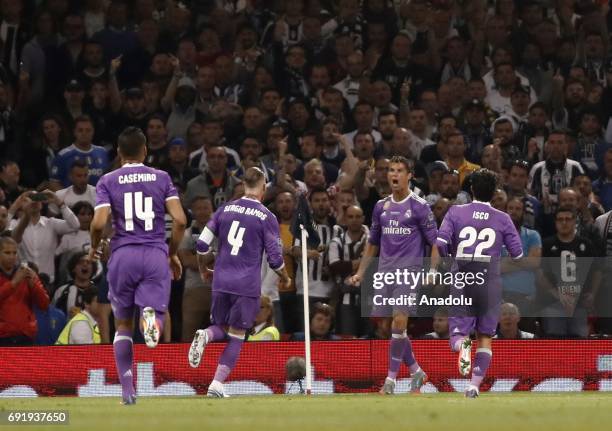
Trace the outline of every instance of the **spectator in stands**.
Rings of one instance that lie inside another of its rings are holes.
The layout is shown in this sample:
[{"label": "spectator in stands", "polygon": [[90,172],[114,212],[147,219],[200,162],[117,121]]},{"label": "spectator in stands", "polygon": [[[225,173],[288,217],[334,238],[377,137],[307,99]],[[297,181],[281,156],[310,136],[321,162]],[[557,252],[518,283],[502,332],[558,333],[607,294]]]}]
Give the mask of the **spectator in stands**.
[{"label": "spectator in stands", "polygon": [[539,200],[543,206],[543,224],[542,226],[544,234],[548,235],[554,231],[554,216],[555,212],[558,207],[558,195],[562,188],[567,187],[571,184],[572,179],[577,175],[584,172],[579,163],[567,157],[568,151],[568,146],[565,132],[559,131],[552,131],[548,138],[545,149],[547,156],[546,160],[539,162],[532,167],[529,176],[529,181],[528,188],[535,198]]},{"label": "spectator in stands", "polygon": [[448,311],[446,308],[438,308],[434,313],[432,322],[433,332],[432,332],[426,334],[421,338],[426,339],[449,339]]},{"label": "spectator in stands", "polygon": [[201,277],[197,263],[195,246],[197,239],[209,220],[213,212],[212,200],[205,196],[197,196],[191,201],[190,213],[193,220],[190,227],[185,230],[184,236],[179,248],[178,254],[185,271],[184,287],[182,305],[182,333],[181,340],[186,342],[192,339],[196,330],[208,326],[211,306],[211,292],[212,272],[203,281]]},{"label": "spectator in stands", "polygon": [[579,200],[578,211],[582,214],[583,218],[594,221],[594,220],[605,212],[603,207],[598,200],[597,196],[594,194],[591,179],[587,174],[574,176],[571,186],[578,192]]},{"label": "spectator in stands", "polygon": [[[95,205],[96,193],[96,188],[88,183],[89,179],[89,168],[85,160],[77,159],[72,164],[69,175],[69,179],[71,185],[63,189],[58,190],[56,194],[64,203],[70,207],[72,207],[78,202],[86,202],[93,206]],[[58,214],[58,209],[51,207],[50,210],[53,214]]]},{"label": "spectator in stands", "polygon": [[[63,201],[54,193],[48,190],[34,195],[30,192],[22,195],[19,209],[23,211],[20,219],[11,221],[12,236],[19,245],[20,255],[29,261],[34,262],[39,269],[41,274],[47,274],[53,283],[55,276],[54,253],[62,235],[78,230],[80,226],[79,219]],[[59,209],[64,220],[42,216],[43,203],[55,204]]]},{"label": "spectator in stands", "polygon": [[604,156],[604,166],[602,176],[593,182],[593,191],[600,201],[605,210],[608,211],[612,209],[612,149],[608,149]]},{"label": "spectator in stands", "polygon": [[517,197],[522,199],[525,205],[523,220],[523,224],[527,227],[533,229],[539,226],[540,222],[542,209],[540,201],[529,193],[527,188],[529,180],[529,162],[522,160],[514,160],[510,166],[509,174],[505,186],[509,198]]},{"label": "spectator in stands", "polygon": [[8,214],[8,210],[4,205],[0,205],[0,236],[7,231],[9,225]]},{"label": "spectator in stands", "polygon": [[94,209],[93,205],[86,201],[79,201],[72,206],[71,209],[79,221],[79,230],[64,234],[61,238],[60,243],[56,250],[56,254],[59,255],[64,252],[78,250],[80,251],[88,249],[90,242],[89,231],[91,220],[93,219]]},{"label": "spectator in stands", "polygon": [[464,136],[458,131],[447,136],[447,141],[446,145],[447,157],[445,161],[449,169],[456,170],[459,174],[459,181],[461,185],[467,176],[474,171],[480,168],[480,166],[467,161],[465,157],[466,147]]},{"label": "spectator in stands", "polygon": [[234,193],[234,189],[240,181],[231,172],[227,167],[228,156],[223,146],[216,146],[208,149],[206,156],[208,165],[206,170],[199,175],[188,182],[184,198],[185,204],[190,205],[194,197],[200,195],[209,197],[212,201],[215,210],[229,200]]},{"label": "spectator in stands", "polygon": [[101,339],[100,332],[97,321],[98,307],[98,290],[93,286],[89,286],[81,292],[82,307],[68,322],[59,336],[55,344],[61,345],[101,344]]},{"label": "spectator in stands", "polygon": [[93,284],[92,279],[94,272],[95,264],[88,260],[86,251],[80,251],[71,255],[67,265],[70,278],[69,282],[57,288],[54,293],[51,301],[52,305],[64,312],[68,319],[72,319],[76,314],[84,308],[83,303],[83,293]]},{"label": "spectator in stands", "polygon": [[503,253],[504,258],[501,264],[503,295],[504,300],[516,305],[524,315],[532,316],[535,311],[536,287],[536,270],[540,267],[542,251],[542,241],[539,232],[524,225],[526,201],[517,196],[509,198],[507,205],[507,212],[514,224],[521,239],[524,259],[514,260],[507,258],[507,251]]},{"label": "spectator in stands", "polygon": [[491,201],[491,206],[494,208],[499,210],[503,212],[506,212],[506,206],[508,201],[508,197],[506,193],[503,189],[499,188],[495,190],[493,197]]},{"label": "spectator in stands", "polygon": [[[316,302],[311,309],[310,325],[311,339],[313,341],[337,340],[340,338],[333,333],[335,318],[333,308],[327,304],[319,302]],[[304,332],[298,332],[293,335],[293,340],[298,341],[304,341]]]},{"label": "spectator in stands", "polygon": [[579,213],[580,205],[580,196],[577,190],[571,187],[566,187],[561,190],[559,194],[559,205],[562,207],[568,208],[576,212],[577,218],[577,235],[587,238],[590,240],[596,252],[595,256],[600,256],[600,248],[601,238],[594,225],[594,220],[589,210],[585,210]]},{"label": "spectator in stands", "polygon": [[345,212],[346,228],[337,236],[333,238],[329,246],[329,270],[338,291],[338,296],[333,302],[337,302],[338,320],[338,333],[357,336],[365,335],[367,330],[367,321],[361,317],[361,303],[359,289],[344,284],[345,279],[356,272],[363,254],[369,233],[368,227],[363,224],[364,220],[363,212],[358,205],[350,205]]},{"label": "spectator in stands", "polygon": [[188,158],[187,145],[184,139],[180,138],[175,138],[170,141],[166,147],[167,151],[167,159],[165,164],[161,166],[162,170],[168,172],[174,184],[181,192],[185,192],[188,182],[192,179],[198,176],[200,172],[195,168],[191,167],[188,163]]},{"label": "spectator in stands", "polygon": [[3,191],[5,197],[4,202],[9,205],[15,201],[24,191],[23,187],[20,186],[20,169],[17,163],[11,160],[3,160],[0,164],[0,187]]},{"label": "spectator in stands", "polygon": [[254,321],[254,325],[248,337],[248,341],[280,341],[280,334],[274,323],[274,310],[271,299],[266,295],[260,297],[260,309]]},{"label": "spectator in stands", "polygon": [[519,323],[521,319],[521,315],[518,307],[511,303],[507,302],[502,304],[500,310],[500,317],[498,329],[494,338],[501,339],[511,339],[515,340],[520,339],[531,339],[535,338],[534,333],[523,331],[519,328]]},{"label": "spectator in stands", "polygon": [[[574,210],[562,207],[557,210],[555,217],[556,235],[543,240],[542,252],[543,262],[538,278],[538,282],[543,292],[543,298],[540,303],[546,307],[541,311],[543,332],[546,336],[555,338],[576,337],[585,338],[588,334],[587,311],[593,304],[593,284],[598,278],[593,276],[592,259],[582,259],[586,257],[596,256],[593,244],[587,239],[577,235],[577,216]],[[566,277],[567,269],[567,259],[572,259],[576,266],[576,273],[570,277]],[[580,287],[580,291],[576,292],[571,289],[577,282]]]},{"label": "spectator in stands", "polygon": [[49,298],[46,291],[36,273],[26,265],[18,266],[17,243],[9,237],[0,237],[0,346],[21,346],[32,345],[37,332],[37,325],[33,307],[37,306],[40,310],[46,310],[49,304]]},{"label": "spectator in stands", "polygon": [[[309,199],[320,242],[317,249],[307,249],[308,267],[309,298],[311,303],[320,302],[326,303],[330,300],[334,284],[329,271],[329,246],[333,238],[339,234],[339,230],[331,214],[331,202],[328,192],[322,188],[313,188],[310,192]],[[298,296],[298,302],[301,303],[303,294],[302,271],[305,269],[299,264],[297,269],[295,279],[295,283]],[[293,255],[298,262],[301,262],[302,251],[300,238],[294,238]]]},{"label": "spectator in stands", "polygon": [[107,151],[102,147],[97,146],[92,143],[94,135],[94,127],[91,118],[87,116],[80,116],[75,120],[74,133],[75,139],[74,144],[60,151],[54,160],[51,174],[52,186],[57,190],[71,186],[69,177],[70,169],[76,160],[82,160],[87,162],[89,169],[89,184],[95,185],[99,179],[109,167],[109,163]]}]

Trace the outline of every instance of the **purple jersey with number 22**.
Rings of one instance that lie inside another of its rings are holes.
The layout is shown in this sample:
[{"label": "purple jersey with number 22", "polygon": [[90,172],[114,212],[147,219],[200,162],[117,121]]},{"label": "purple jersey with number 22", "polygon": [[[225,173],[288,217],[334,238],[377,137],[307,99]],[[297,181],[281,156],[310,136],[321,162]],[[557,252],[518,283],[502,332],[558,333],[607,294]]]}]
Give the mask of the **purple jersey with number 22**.
[{"label": "purple jersey with number 22", "polygon": [[455,260],[453,272],[480,272],[486,281],[484,285],[473,284],[460,288],[451,285],[451,293],[458,296],[465,295],[474,301],[473,306],[457,307],[450,312],[449,327],[452,335],[458,334],[467,335],[473,330],[492,336],[495,332],[499,317],[499,308],[501,304],[501,280],[499,260],[504,245],[513,259],[522,258],[523,252],[520,237],[509,215],[491,207],[489,203],[475,201],[469,204],[450,207],[438,232],[437,245],[441,256],[452,256]]},{"label": "purple jersey with number 22", "polygon": [[168,263],[168,250],[165,240],[165,225],[166,201],[179,198],[168,173],[139,164],[125,164],[120,168],[103,176],[96,185],[96,208],[110,207],[113,221],[114,234],[111,240],[111,248],[112,252],[108,267],[109,297],[115,313],[120,318],[129,318],[135,305],[142,307],[150,306],[159,311],[165,311],[168,305],[170,290],[170,273]]}]

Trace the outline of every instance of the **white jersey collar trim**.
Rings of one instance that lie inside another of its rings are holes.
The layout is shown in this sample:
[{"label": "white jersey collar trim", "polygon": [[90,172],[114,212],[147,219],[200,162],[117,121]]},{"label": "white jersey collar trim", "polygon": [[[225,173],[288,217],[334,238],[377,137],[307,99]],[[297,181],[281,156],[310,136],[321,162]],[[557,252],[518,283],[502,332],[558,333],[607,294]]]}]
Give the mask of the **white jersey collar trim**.
[{"label": "white jersey collar trim", "polygon": [[392,194],[391,196],[391,202],[397,204],[401,204],[407,202],[409,198],[413,195],[413,193],[410,189],[409,192],[407,196],[403,199],[400,201],[395,201],[395,199],[394,199]]},{"label": "white jersey collar trim", "polygon": [[486,202],[475,200],[473,200],[472,203],[478,203],[483,204],[489,206],[491,206],[490,202]]}]

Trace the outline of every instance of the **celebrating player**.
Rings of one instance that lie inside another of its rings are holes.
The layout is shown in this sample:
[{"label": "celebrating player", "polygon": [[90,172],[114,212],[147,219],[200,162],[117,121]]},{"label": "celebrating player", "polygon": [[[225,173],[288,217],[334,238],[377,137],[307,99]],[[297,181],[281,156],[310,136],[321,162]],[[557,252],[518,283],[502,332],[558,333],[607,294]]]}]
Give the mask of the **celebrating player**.
[{"label": "celebrating player", "polygon": [[[182,268],[176,253],[185,229],[186,218],[169,174],[143,165],[146,155],[146,139],[140,128],[130,127],[122,132],[118,139],[118,150],[122,167],[103,176],[96,185],[97,199],[94,216],[91,226],[91,244],[90,259],[96,259],[96,250],[101,240],[103,231],[111,213],[115,232],[111,240],[111,256],[108,266],[109,297],[115,318],[116,333],[113,344],[118,374],[121,385],[124,404],[134,404],[136,400],[132,372],[133,351],[132,341],[134,310],[136,305],[142,309],[141,325],[147,346],[156,347],[163,327],[163,320],[170,298],[171,269],[175,280],[180,279]],[[169,248],[166,244],[164,216],[167,210],[172,218],[172,233]]]},{"label": "celebrating player", "polygon": [[208,270],[208,266],[214,258],[210,245],[214,239],[218,237],[218,253],[215,260],[212,290],[211,325],[206,330],[197,330],[188,355],[189,363],[194,368],[199,366],[205,345],[211,342],[225,339],[227,333],[229,340],[220,358],[213,380],[208,389],[207,396],[214,397],[226,397],[223,385],[237,361],[245,336],[246,330],[250,329],[259,310],[261,287],[261,266],[265,250],[268,264],[278,275],[285,286],[291,282],[284,266],[278,220],[261,202],[265,192],[265,175],[259,168],[251,167],[244,174],[245,196],[223,206],[216,211],[197,241],[198,263],[203,277]]},{"label": "celebrating player", "polygon": [[[426,245],[432,245],[432,256],[438,256],[435,244],[437,233],[435,219],[426,201],[420,198],[409,189],[409,182],[412,176],[410,161],[404,157],[394,156],[389,163],[388,180],[393,195],[378,201],[373,211],[371,228],[367,247],[357,273],[348,279],[349,284],[359,285],[370,262],[380,251],[378,271],[392,273],[399,269],[420,271],[423,258],[426,254]],[[406,332],[411,306],[397,306],[393,308],[392,336],[389,348],[389,366],[388,373],[380,393],[385,394],[394,394],[396,379],[402,360],[409,367],[412,378],[411,383],[411,392],[418,392],[428,378],[416,361]],[[394,285],[386,289],[386,297],[399,298],[404,295],[413,295],[415,286],[402,286]],[[373,314],[389,314],[385,306],[373,310]]]},{"label": "celebrating player", "polygon": [[513,260],[523,256],[521,240],[509,215],[491,207],[490,203],[496,188],[496,174],[487,169],[480,169],[471,175],[473,202],[469,204],[452,206],[446,214],[438,233],[437,246],[441,256],[454,256],[455,262],[452,272],[481,273],[486,281],[482,286],[475,283],[459,289],[452,285],[451,290],[454,295],[463,295],[472,299],[474,305],[454,309],[449,318],[450,342],[452,350],[459,352],[458,366],[460,374],[464,376],[469,374],[471,367],[471,343],[470,334],[474,329],[477,333],[478,345],[470,384],[464,396],[475,399],[479,394],[479,387],[491,362],[492,354],[491,345],[492,337],[495,333],[500,313],[501,297],[501,278],[499,262],[504,244]]}]

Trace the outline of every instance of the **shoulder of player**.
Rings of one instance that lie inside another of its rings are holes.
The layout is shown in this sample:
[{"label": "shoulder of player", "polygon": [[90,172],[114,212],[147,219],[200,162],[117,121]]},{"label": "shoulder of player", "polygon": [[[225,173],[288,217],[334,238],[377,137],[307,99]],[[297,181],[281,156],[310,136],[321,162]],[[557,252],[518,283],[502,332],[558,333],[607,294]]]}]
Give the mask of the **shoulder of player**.
[{"label": "shoulder of player", "polygon": [[419,204],[423,206],[427,206],[429,209],[429,206],[426,200],[418,195],[417,193],[413,192],[412,192],[409,197],[409,198],[413,200]]},{"label": "shoulder of player", "polygon": [[70,154],[76,150],[75,146],[73,145],[71,145],[62,149],[58,152],[57,157],[64,157],[69,154]]}]

